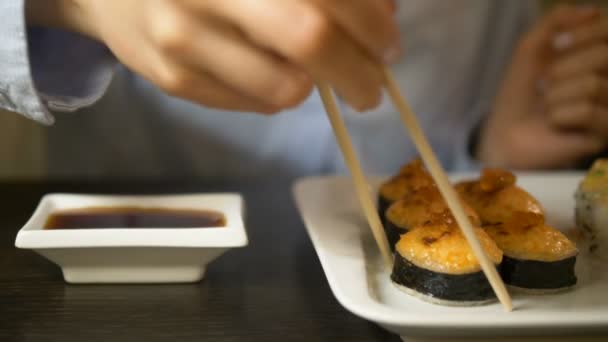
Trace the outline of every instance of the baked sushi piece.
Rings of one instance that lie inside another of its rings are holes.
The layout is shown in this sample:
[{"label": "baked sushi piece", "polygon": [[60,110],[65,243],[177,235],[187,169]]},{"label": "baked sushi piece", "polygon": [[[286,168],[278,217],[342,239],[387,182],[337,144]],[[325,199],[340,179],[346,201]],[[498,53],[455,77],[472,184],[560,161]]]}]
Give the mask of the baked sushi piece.
[{"label": "baked sushi piece", "polygon": [[543,216],[527,212],[518,212],[509,221],[484,227],[489,236],[493,239],[504,254],[501,270],[501,276],[505,283],[520,290],[524,289],[528,292],[540,294],[558,292],[572,287],[576,284],[575,265],[578,251],[574,243],[567,238],[563,233],[545,224]]},{"label": "baked sushi piece", "polygon": [[594,164],[579,186],[575,195],[576,202],[575,215],[577,228],[584,232],[590,241],[589,247],[591,252],[595,252],[601,244],[608,242],[608,159],[599,159]]},{"label": "baked sushi piece", "polygon": [[516,176],[507,171],[499,169],[484,169],[479,180],[462,182],[455,186],[456,190],[460,195],[478,214],[481,220],[482,225],[502,223],[510,219],[514,212],[526,212],[536,214],[544,217],[544,211],[540,203],[531,195],[523,189],[516,185]]},{"label": "baked sushi piece", "polygon": [[416,159],[401,168],[399,173],[381,185],[379,190],[378,201],[378,211],[383,223],[385,222],[385,212],[392,203],[409,195],[417,189],[433,185],[434,183],[433,179],[424,167],[423,163],[420,159]]},{"label": "baked sushi piece", "polygon": [[[443,223],[452,224],[456,222],[440,192],[434,185],[418,189],[409,195],[393,203],[385,213],[386,220],[384,225],[384,229],[391,249],[394,253],[395,245],[399,240],[401,235],[407,233],[412,227],[425,227]],[[463,201],[461,201],[468,216],[474,226],[480,226],[480,220],[476,212],[467,204]]]},{"label": "baked sushi piece", "polygon": [[[457,225],[439,224],[431,226],[414,228],[402,236],[396,247],[395,262],[391,277],[393,284],[406,293],[432,303],[454,306],[470,306],[479,305],[495,300],[494,293],[469,245]],[[499,268],[502,259],[502,253],[491,238],[480,228],[475,228],[478,239],[492,262]]]}]

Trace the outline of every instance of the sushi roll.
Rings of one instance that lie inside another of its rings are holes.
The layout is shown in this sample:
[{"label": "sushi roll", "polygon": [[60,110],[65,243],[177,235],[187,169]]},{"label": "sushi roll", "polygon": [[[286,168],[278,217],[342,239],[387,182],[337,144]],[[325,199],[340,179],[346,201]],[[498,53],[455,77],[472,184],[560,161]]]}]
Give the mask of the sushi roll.
[{"label": "sushi roll", "polygon": [[575,244],[559,231],[545,224],[542,216],[524,212],[514,214],[511,220],[507,222],[484,227],[489,236],[493,239],[504,254],[501,270],[501,276],[506,284],[518,289],[537,294],[558,292],[572,287],[578,282],[575,273],[575,265],[578,252]]},{"label": "sushi roll", "polygon": [[575,215],[577,228],[583,231],[590,241],[589,249],[593,252],[597,252],[599,245],[608,243],[608,159],[599,159],[594,164],[579,186],[575,195],[576,202]]},{"label": "sushi roll", "polygon": [[[414,228],[402,236],[396,247],[395,261],[391,277],[392,282],[399,289],[411,295],[436,304],[455,306],[468,306],[479,305],[495,300],[495,295],[468,243],[457,225],[438,224],[431,226]],[[492,262],[498,267],[502,260],[502,252],[485,232],[480,228],[474,228],[481,244]]]},{"label": "sushi roll", "polygon": [[544,211],[540,203],[534,197],[524,190],[516,185],[516,177],[511,173],[507,171],[498,169],[485,169],[482,174],[479,180],[462,182],[455,186],[456,190],[460,195],[478,214],[483,225],[502,223],[511,219],[511,216],[516,212],[527,212],[544,217]]},{"label": "sushi roll", "polygon": [[395,176],[380,186],[378,198],[378,208],[379,214],[383,223],[385,222],[385,213],[389,206],[398,200],[408,196],[417,189],[424,187],[433,185],[434,183],[431,176],[424,167],[420,159],[415,159],[400,170],[399,174]]},{"label": "sushi roll", "polygon": [[[420,188],[408,196],[392,204],[386,212],[386,221],[384,225],[385,232],[391,249],[394,253],[395,245],[399,240],[401,235],[407,233],[410,228],[417,227],[425,227],[440,223],[444,223],[453,224],[455,220],[441,194],[435,186]],[[467,214],[474,226],[480,226],[480,221],[478,215],[469,205],[462,201],[463,206]]]}]

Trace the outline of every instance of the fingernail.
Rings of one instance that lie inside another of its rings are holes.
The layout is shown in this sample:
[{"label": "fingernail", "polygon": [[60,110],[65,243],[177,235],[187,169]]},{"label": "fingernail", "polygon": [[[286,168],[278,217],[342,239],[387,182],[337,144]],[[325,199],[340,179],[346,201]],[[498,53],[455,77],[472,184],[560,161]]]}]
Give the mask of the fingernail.
[{"label": "fingernail", "polygon": [[563,50],[567,49],[572,46],[574,41],[572,33],[566,32],[565,33],[561,33],[556,36],[553,40],[553,47],[557,50]]},{"label": "fingernail", "polygon": [[402,54],[402,50],[401,46],[397,44],[391,47],[387,50],[385,52],[383,56],[384,62],[388,64],[392,64],[398,61],[400,58]]}]

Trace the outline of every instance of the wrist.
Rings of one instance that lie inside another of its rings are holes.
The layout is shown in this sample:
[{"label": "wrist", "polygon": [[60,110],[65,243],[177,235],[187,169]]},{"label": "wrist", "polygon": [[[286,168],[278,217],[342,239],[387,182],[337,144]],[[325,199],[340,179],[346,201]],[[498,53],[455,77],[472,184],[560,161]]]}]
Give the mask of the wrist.
[{"label": "wrist", "polygon": [[98,34],[92,21],[87,15],[82,4],[83,0],[26,0],[25,11],[26,21],[28,26],[35,26],[61,29],[85,35],[95,39],[99,38]]},{"label": "wrist", "polygon": [[474,154],[477,160],[478,160],[484,165],[488,167],[505,167],[506,165],[504,149],[501,146],[504,142],[503,134],[501,134],[502,130],[496,129],[497,123],[492,120],[494,118],[490,118],[482,123],[479,130],[478,142],[474,150]]}]

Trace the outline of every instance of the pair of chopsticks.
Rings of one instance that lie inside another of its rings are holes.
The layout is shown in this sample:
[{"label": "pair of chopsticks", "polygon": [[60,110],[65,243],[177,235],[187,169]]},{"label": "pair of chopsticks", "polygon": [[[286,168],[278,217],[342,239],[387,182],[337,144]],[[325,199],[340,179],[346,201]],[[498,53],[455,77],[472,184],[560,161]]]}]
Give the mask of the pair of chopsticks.
[{"label": "pair of chopsticks", "polygon": [[[485,252],[476,236],[474,229],[459,200],[458,196],[450,183],[446,173],[438,160],[409,104],[401,94],[399,87],[389,69],[384,67],[385,86],[394,105],[399,112],[402,120],[429,171],[479,262],[497,297],[507,311],[512,311],[512,301],[504,283],[500,277],[494,265]],[[359,200],[378,247],[388,268],[392,268],[393,259],[383,227],[373,199],[368,187],[368,183],[360,165],[343,119],[334,97],[331,89],[327,84],[319,83],[318,89],[338,143],[352,177]]]}]

